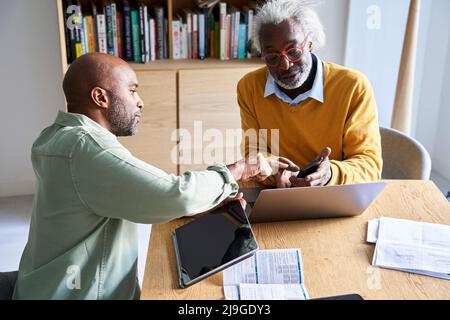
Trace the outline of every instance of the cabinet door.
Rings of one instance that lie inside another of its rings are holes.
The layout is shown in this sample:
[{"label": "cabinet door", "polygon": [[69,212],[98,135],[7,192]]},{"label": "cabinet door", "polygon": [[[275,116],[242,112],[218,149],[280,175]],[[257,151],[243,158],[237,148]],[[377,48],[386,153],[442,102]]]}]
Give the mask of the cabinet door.
[{"label": "cabinet door", "polygon": [[180,138],[179,151],[180,173],[189,170],[203,170],[209,165],[215,163],[231,163],[241,158],[240,145],[241,137],[240,130],[241,126],[239,108],[237,102],[236,86],[239,80],[247,73],[259,67],[254,67],[218,69],[184,70],[179,70],[179,114]]},{"label": "cabinet door", "polygon": [[172,160],[171,154],[176,155],[176,140],[172,141],[171,136],[176,129],[177,124],[176,115],[177,104],[176,93],[176,71],[136,71],[139,83],[138,92],[145,104],[137,135],[130,137],[124,137],[120,138],[120,142],[131,151],[134,156],[169,173],[177,174],[177,161],[176,157]]}]

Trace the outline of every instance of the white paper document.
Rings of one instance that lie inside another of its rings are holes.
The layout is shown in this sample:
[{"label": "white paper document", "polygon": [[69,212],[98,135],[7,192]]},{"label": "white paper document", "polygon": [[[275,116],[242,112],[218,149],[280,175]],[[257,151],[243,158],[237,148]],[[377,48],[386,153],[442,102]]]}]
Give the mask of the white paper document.
[{"label": "white paper document", "polygon": [[224,292],[226,300],[304,300],[308,299],[308,295],[303,285],[303,270],[300,249],[282,249],[280,250],[260,250],[254,256],[228,268],[223,273]]},{"label": "white paper document", "polygon": [[297,284],[249,284],[241,283],[238,287],[240,300],[304,300],[306,299],[301,285]]},{"label": "white paper document", "polygon": [[450,279],[450,226],[396,219],[388,218],[380,218],[382,219],[369,221],[367,236],[367,242],[376,243],[372,264],[376,266],[431,276],[446,279]]}]

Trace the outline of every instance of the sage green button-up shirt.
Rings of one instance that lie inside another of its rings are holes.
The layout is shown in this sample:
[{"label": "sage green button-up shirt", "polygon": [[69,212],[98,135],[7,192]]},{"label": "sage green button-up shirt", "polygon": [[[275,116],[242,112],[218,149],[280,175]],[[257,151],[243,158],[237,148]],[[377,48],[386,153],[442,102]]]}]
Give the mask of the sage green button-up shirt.
[{"label": "sage green button-up shirt", "polygon": [[44,130],[32,146],[32,163],[37,179],[37,186],[28,241],[21,259],[18,278],[14,293],[14,299],[128,299],[139,298],[140,291],[137,279],[137,228],[135,223],[162,223],[182,216],[196,214],[210,209],[228,197],[236,195],[238,186],[228,169],[223,165],[213,166],[202,172],[187,172],[180,176],[170,175],[136,158],[118,142],[117,137],[86,116],[73,113],[59,112],[54,124]]}]

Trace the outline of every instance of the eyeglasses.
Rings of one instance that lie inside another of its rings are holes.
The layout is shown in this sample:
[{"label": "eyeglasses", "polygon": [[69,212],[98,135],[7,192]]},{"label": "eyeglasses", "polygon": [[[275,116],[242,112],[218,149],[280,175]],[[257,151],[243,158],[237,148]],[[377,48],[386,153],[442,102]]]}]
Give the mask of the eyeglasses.
[{"label": "eyeglasses", "polygon": [[307,35],[299,47],[290,48],[279,53],[272,53],[264,54],[263,58],[267,65],[271,67],[277,67],[281,64],[282,58],[283,57],[285,57],[289,62],[294,63],[299,62],[301,59],[304,52],[304,48],[307,42],[308,38],[308,36]]}]

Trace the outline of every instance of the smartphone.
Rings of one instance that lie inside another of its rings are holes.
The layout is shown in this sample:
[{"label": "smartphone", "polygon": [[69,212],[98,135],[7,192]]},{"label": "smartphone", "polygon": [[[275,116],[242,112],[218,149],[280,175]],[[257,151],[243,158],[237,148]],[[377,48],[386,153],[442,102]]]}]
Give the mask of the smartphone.
[{"label": "smartphone", "polygon": [[303,179],[307,177],[309,175],[317,171],[318,168],[321,163],[322,163],[324,159],[325,158],[321,157],[318,159],[313,161],[300,170],[300,171],[297,176],[297,178],[301,178]]}]

